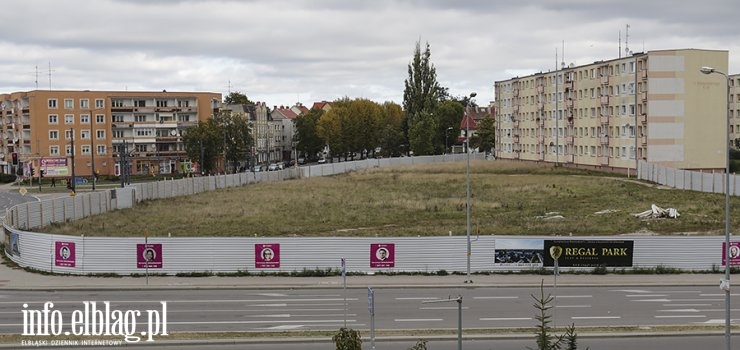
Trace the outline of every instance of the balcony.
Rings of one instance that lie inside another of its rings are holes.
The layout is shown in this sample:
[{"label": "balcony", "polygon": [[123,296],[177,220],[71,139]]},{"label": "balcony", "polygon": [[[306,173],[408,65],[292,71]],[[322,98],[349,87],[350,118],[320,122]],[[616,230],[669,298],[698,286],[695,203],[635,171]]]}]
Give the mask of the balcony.
[{"label": "balcony", "polygon": [[605,145],[607,145],[609,142],[609,137],[607,136],[601,136],[600,138],[599,136],[600,144]]},{"label": "balcony", "polygon": [[566,101],[566,108],[571,109],[574,107],[574,101],[570,98],[569,97]]},{"label": "balcony", "polygon": [[602,85],[608,85],[609,83],[609,76],[607,75],[602,75],[600,81]]},{"label": "balcony", "polygon": [[606,116],[601,116],[600,119],[600,123],[606,125],[610,124],[609,123],[609,117],[608,115]]},{"label": "balcony", "polygon": [[647,80],[648,74],[647,70],[643,70],[641,71],[640,72],[640,76],[642,80]]},{"label": "balcony", "polygon": [[647,101],[648,96],[647,93],[648,92],[642,92],[640,93],[642,101]]},{"label": "balcony", "polygon": [[574,136],[566,136],[565,139],[567,145],[573,145],[574,143]]},{"label": "balcony", "polygon": [[514,124],[514,128],[519,128],[520,124],[520,121],[518,120],[516,120],[512,123]]},{"label": "balcony", "polygon": [[645,113],[638,115],[638,123],[645,124],[647,123],[647,115]]},{"label": "balcony", "polygon": [[539,135],[538,137],[537,135],[537,139],[538,143],[543,144],[544,142],[544,137],[543,135]]},{"label": "balcony", "polygon": [[536,90],[538,94],[544,93],[544,86],[542,85],[538,85]]},{"label": "balcony", "polygon": [[608,105],[609,103],[609,96],[601,96],[600,99],[600,103],[603,105]]},{"label": "balcony", "polygon": [[643,146],[647,145],[647,137],[648,136],[644,135],[640,137],[641,143]]},{"label": "balcony", "polygon": [[513,95],[514,97],[518,97],[519,95],[519,89],[514,89],[513,91]]},{"label": "balcony", "polygon": [[514,135],[513,140],[514,143],[519,143],[520,141],[520,137],[518,135]]}]

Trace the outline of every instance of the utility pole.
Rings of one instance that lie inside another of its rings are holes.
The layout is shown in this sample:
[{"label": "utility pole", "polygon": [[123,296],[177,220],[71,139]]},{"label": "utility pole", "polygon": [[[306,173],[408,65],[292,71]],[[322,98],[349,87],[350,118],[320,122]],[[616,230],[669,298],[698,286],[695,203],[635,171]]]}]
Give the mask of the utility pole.
[{"label": "utility pole", "polygon": [[71,180],[70,189],[72,190],[72,194],[76,193],[75,167],[75,155],[74,134],[74,129],[70,127],[71,147]]}]

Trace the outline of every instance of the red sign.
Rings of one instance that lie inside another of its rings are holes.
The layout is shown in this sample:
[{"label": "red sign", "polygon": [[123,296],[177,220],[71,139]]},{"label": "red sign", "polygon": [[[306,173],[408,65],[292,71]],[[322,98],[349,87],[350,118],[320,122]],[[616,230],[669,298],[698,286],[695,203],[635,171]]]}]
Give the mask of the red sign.
[{"label": "red sign", "polygon": [[370,268],[391,268],[395,266],[395,254],[394,243],[386,243],[382,244],[370,244]]},{"label": "red sign", "polygon": [[255,268],[280,268],[280,244],[255,244]]},{"label": "red sign", "polygon": [[75,257],[75,242],[61,242],[57,241],[55,244],[55,266],[70,267],[75,267],[76,258]]},{"label": "red sign", "polygon": [[162,268],[162,244],[137,244],[137,268]]}]

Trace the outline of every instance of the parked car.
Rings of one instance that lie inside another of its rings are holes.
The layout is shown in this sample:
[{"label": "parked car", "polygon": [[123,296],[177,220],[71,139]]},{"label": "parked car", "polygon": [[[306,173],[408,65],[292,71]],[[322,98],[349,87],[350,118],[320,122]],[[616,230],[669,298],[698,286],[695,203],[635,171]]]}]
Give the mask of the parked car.
[{"label": "parked car", "polygon": [[252,169],[253,172],[258,172],[262,171],[262,167],[259,165],[254,165]]},{"label": "parked car", "polygon": [[322,164],[326,163],[326,159],[325,158],[321,158],[318,160],[318,164]]},{"label": "parked car", "polygon": [[305,164],[306,160],[304,157],[300,157],[299,159],[298,157],[298,164],[302,165]]},{"label": "parked car", "polygon": [[285,169],[285,162],[279,162],[278,164],[277,162],[278,169],[281,170]]},{"label": "parked car", "polygon": [[279,170],[278,165],[275,163],[270,163],[268,167],[268,171],[275,171]]}]

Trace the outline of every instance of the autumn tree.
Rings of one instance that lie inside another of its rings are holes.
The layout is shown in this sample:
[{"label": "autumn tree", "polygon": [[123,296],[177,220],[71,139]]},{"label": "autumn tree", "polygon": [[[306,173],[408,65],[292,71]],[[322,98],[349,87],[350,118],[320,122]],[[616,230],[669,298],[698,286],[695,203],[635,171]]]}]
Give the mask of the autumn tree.
[{"label": "autumn tree", "polygon": [[186,129],[183,137],[183,141],[187,155],[193,160],[197,160],[200,164],[201,172],[208,173],[213,172],[215,165],[215,157],[222,152],[223,146],[223,136],[218,123],[215,118],[211,118],[206,121],[199,121],[197,125]]},{"label": "autumn tree", "polygon": [[253,102],[249,100],[247,96],[246,95],[242,93],[237,91],[233,91],[228,94],[224,99],[223,103],[226,104],[237,104],[248,105],[253,104]]},{"label": "autumn tree", "polygon": [[317,135],[317,124],[324,112],[322,109],[313,109],[306,113],[298,116],[294,121],[296,130],[294,140],[297,144],[298,151],[307,157],[313,159],[321,150],[324,146],[325,142]]},{"label": "autumn tree", "polygon": [[477,148],[481,151],[488,152],[494,147],[495,143],[495,123],[492,117],[488,113],[484,118],[480,120],[476,133],[471,138],[471,146]]},{"label": "autumn tree", "polygon": [[393,102],[386,102],[382,105],[383,111],[383,118],[379,131],[379,138],[378,145],[381,149],[381,154],[386,157],[399,156],[402,151],[401,146],[404,142],[403,126],[404,120],[404,114],[401,106]]}]

